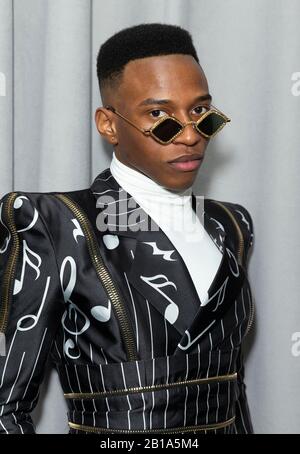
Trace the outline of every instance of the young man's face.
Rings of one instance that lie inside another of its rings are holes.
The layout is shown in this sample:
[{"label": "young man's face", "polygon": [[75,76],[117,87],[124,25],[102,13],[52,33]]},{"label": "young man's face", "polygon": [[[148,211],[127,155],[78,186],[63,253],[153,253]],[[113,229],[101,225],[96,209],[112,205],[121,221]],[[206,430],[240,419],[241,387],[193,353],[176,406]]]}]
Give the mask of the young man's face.
[{"label": "young man's face", "polygon": [[[197,120],[207,109],[210,105],[210,99],[199,101],[198,97],[210,94],[204,72],[192,56],[177,54],[139,59],[130,62],[125,66],[122,81],[116,94],[111,93],[103,99],[104,105],[110,104],[123,115],[141,128],[149,128],[161,117],[166,114],[173,115],[183,123],[192,120]],[[186,126],[181,134],[171,143],[167,145],[160,144],[150,136],[146,136],[117,115],[106,109],[96,110],[95,118],[98,130],[114,147],[117,158],[126,165],[143,173],[158,183],[169,189],[180,190],[190,187],[194,182],[202,160],[196,161],[200,164],[193,170],[183,169],[169,162],[185,154],[198,154],[202,159],[209,141],[195,130],[192,125]],[[169,100],[168,103],[141,104],[148,98],[153,98],[157,100]]]}]

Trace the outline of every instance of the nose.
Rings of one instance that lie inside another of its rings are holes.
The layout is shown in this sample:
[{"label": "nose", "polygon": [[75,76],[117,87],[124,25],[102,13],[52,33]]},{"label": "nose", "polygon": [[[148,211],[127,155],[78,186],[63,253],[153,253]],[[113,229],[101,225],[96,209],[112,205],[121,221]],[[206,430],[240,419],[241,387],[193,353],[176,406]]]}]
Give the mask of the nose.
[{"label": "nose", "polygon": [[193,123],[191,121],[187,121],[183,124],[186,126],[184,126],[182,131],[173,142],[174,143],[180,143],[184,144],[188,146],[192,146],[198,143],[202,138],[202,137],[195,128]]}]

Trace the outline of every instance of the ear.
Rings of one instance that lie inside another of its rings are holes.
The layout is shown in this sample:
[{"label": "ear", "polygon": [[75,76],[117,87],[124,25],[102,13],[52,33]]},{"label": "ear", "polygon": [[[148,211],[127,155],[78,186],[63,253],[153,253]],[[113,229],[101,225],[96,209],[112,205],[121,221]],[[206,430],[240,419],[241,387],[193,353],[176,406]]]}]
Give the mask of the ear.
[{"label": "ear", "polygon": [[112,112],[104,107],[98,107],[95,112],[95,121],[98,132],[111,144],[115,147],[118,143],[116,129],[114,121]]}]

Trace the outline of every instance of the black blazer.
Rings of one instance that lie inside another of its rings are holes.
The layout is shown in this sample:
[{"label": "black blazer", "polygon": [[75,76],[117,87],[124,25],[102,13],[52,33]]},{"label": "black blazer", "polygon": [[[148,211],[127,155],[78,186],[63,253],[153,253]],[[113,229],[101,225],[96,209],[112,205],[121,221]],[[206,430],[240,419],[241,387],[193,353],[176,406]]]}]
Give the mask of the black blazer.
[{"label": "black blazer", "polygon": [[[6,355],[0,357],[0,430],[4,433],[34,433],[30,412],[36,405],[47,359],[55,363],[67,403],[70,433],[182,433],[186,432],[209,433],[253,433],[245,391],[241,345],[252,324],[253,304],[246,269],[247,257],[253,238],[253,224],[248,211],[239,204],[206,199],[204,205],[204,227],[223,254],[219,269],[208,291],[208,304],[202,305],[184,261],[161,228],[149,230],[145,228],[152,221],[130,195],[120,187],[108,168],[99,174],[88,189],[63,193],[51,192],[46,193],[12,192],[5,194],[0,203],[0,281],[1,285],[0,330],[6,337]],[[102,231],[105,224],[109,231]]]}]

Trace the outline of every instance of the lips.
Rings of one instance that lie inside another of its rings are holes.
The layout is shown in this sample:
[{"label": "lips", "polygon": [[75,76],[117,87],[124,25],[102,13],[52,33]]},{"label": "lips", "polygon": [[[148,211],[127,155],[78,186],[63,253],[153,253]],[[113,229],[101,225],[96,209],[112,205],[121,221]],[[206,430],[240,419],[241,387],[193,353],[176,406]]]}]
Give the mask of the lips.
[{"label": "lips", "polygon": [[203,159],[203,155],[201,155],[197,153],[198,154],[185,154],[178,157],[173,160],[168,162],[169,165],[175,169],[181,171],[192,171],[198,169]]},{"label": "lips", "polygon": [[182,155],[177,158],[176,158],[173,160],[169,161],[169,163],[184,162],[196,160],[203,159],[203,156],[198,154],[184,154],[186,155]]}]

